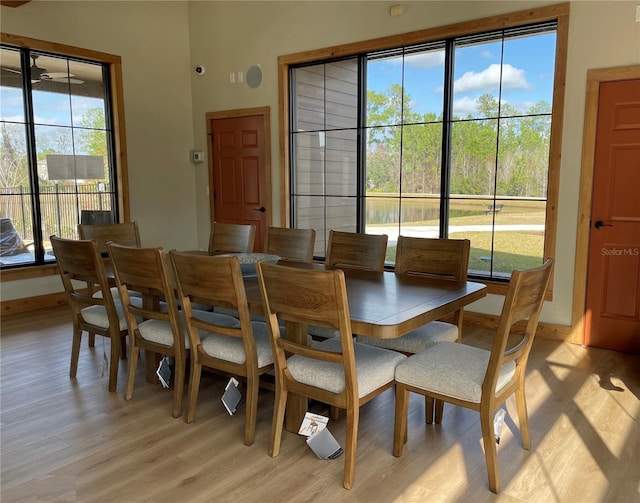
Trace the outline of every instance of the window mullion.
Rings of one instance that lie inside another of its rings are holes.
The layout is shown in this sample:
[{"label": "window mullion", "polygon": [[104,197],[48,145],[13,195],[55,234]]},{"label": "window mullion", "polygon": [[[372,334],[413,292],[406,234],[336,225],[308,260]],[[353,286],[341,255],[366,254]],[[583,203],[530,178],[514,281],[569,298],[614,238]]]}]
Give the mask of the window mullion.
[{"label": "window mullion", "polygon": [[445,44],[444,78],[443,99],[443,113],[441,174],[440,195],[441,199],[440,206],[439,234],[440,238],[448,238],[448,230],[450,199],[451,141],[452,128],[453,106],[454,54],[454,39],[448,39]]}]

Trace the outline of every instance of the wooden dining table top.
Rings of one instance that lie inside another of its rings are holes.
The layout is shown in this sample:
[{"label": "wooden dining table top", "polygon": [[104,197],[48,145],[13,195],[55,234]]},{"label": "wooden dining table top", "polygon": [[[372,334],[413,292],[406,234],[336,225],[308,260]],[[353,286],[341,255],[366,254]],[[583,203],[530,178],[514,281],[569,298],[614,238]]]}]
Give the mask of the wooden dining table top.
[{"label": "wooden dining table top", "polygon": [[[425,324],[438,319],[486,296],[486,285],[477,282],[467,281],[460,284],[456,282],[419,276],[399,275],[391,271],[377,272],[354,269],[344,269],[345,279],[352,330],[357,334],[380,338],[392,338],[399,337]],[[263,312],[257,277],[245,277],[245,284],[250,310],[259,313]],[[289,266],[318,269],[325,269],[323,264],[285,263]]]}]

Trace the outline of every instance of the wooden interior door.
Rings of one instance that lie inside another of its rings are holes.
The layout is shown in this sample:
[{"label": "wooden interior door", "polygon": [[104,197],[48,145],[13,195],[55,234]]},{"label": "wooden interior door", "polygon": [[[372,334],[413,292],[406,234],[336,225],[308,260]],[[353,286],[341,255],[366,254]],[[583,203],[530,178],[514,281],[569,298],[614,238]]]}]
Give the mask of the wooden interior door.
[{"label": "wooden interior door", "polygon": [[640,353],[640,80],[636,79],[600,83],[594,164],[593,189],[586,300],[585,327],[585,341],[587,345],[629,352]]},{"label": "wooden interior door", "polygon": [[252,224],[256,226],[255,251],[262,251],[264,240],[267,210],[265,180],[266,162],[264,115],[250,115],[237,117],[215,118],[210,120],[212,161],[213,199],[213,217],[217,222],[230,223]]}]

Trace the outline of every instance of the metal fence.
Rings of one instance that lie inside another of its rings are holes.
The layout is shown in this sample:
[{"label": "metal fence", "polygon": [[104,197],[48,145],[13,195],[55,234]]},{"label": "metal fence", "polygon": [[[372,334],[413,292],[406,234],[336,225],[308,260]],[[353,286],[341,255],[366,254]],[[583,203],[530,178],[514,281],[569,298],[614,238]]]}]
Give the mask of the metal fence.
[{"label": "metal fence", "polygon": [[[40,187],[39,192],[42,223],[42,230],[44,239],[51,235],[55,235],[66,238],[78,239],[77,228],[82,210],[111,210],[114,195],[109,184],[65,185],[56,185]],[[16,230],[23,240],[34,240],[33,223],[33,195],[26,187],[0,187],[0,218],[10,218]]]}]

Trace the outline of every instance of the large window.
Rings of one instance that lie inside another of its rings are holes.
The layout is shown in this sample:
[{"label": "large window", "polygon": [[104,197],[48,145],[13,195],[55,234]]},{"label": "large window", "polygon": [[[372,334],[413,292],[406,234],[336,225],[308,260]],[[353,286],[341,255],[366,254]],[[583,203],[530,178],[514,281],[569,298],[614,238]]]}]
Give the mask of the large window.
[{"label": "large window", "polygon": [[77,225],[82,221],[118,221],[118,207],[117,172],[114,160],[115,139],[110,91],[110,66],[108,62],[27,47],[2,44],[0,48],[1,69],[0,80],[0,214],[1,221],[0,265],[3,269],[31,265],[39,265],[54,261],[49,240],[50,235],[77,239]]},{"label": "large window", "polygon": [[509,279],[512,270],[538,266],[555,251],[555,201],[551,205],[549,185],[558,177],[552,146],[558,145],[559,129],[553,141],[552,124],[560,122],[562,101],[557,94],[558,67],[564,67],[564,61],[558,61],[558,20],[547,19],[538,23],[452,36],[393,48],[381,48],[335,58],[288,64],[288,125],[289,203],[291,224],[295,227],[309,227],[317,229],[316,256],[323,256],[329,229],[386,234],[390,237],[386,263],[393,265],[397,235],[471,239],[471,249],[469,276],[501,281]]}]

